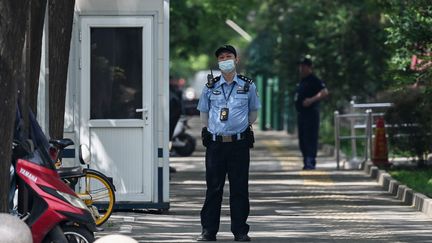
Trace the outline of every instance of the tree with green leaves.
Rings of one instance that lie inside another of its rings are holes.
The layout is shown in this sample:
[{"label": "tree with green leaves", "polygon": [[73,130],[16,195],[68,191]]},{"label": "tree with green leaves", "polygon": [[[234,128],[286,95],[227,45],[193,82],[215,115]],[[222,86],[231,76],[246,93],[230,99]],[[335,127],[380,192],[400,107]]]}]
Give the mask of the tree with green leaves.
[{"label": "tree with green leaves", "polygon": [[256,37],[248,48],[247,65],[248,72],[266,77],[277,77],[280,81],[278,91],[272,96],[281,101],[285,100],[284,107],[280,107],[276,112],[280,114],[288,112],[287,120],[295,121],[291,117],[295,116],[292,106],[293,93],[299,80],[297,62],[301,57],[308,56],[313,60],[315,72],[327,83],[331,96],[324,102],[322,115],[325,121],[322,126],[330,128],[321,130],[328,134],[332,134],[331,125],[333,111],[343,109],[353,96],[359,97],[360,100],[365,101],[372,99],[378,91],[383,90],[389,85],[389,81],[384,77],[389,54],[385,46],[386,34],[384,30],[385,24],[382,20],[382,8],[377,1],[324,1],[304,0],[284,1],[268,0],[263,1],[256,14],[255,23]]},{"label": "tree with green leaves", "polygon": [[215,1],[211,0],[187,0],[183,1],[170,1],[170,72],[173,76],[189,78],[195,71],[206,69],[215,66],[213,55],[215,49],[221,45],[229,43],[233,44],[240,50],[246,47],[248,42],[226,24],[228,19],[233,21],[248,31],[251,25],[249,21],[252,11],[260,1],[256,0],[242,0],[233,2],[226,0]]},{"label": "tree with green leaves", "polygon": [[[398,128],[389,131],[390,141],[390,145],[397,150],[405,152],[409,152],[409,154],[418,158],[418,165],[422,166],[427,158],[427,154],[432,152],[432,141],[431,137],[432,131],[431,115],[432,111],[432,33],[431,29],[432,23],[432,2],[429,0],[407,1],[386,0],[382,3],[385,8],[385,17],[388,23],[387,30],[387,47],[392,50],[389,61],[388,77],[393,80],[394,85],[391,87],[390,100],[395,105],[386,114],[387,119],[391,124],[396,124]],[[399,137],[401,133],[403,137]]]},{"label": "tree with green leaves", "polygon": [[420,71],[415,71],[410,68],[413,55],[425,62],[432,62],[432,33],[431,29],[432,23],[432,1],[428,0],[418,0],[414,1],[402,0],[387,0],[382,4],[385,8],[385,17],[388,22],[387,33],[387,47],[393,51],[390,60],[389,76],[394,77],[395,81],[400,84],[411,84],[417,80],[428,82],[430,87],[432,77],[432,68],[430,67]]},{"label": "tree with green leaves", "polygon": [[[419,72],[409,69],[413,54],[425,64],[432,59],[431,48],[432,33],[430,30],[432,5],[430,0],[376,0],[354,1],[297,0],[287,1],[270,0],[260,1],[238,1],[234,4],[226,1],[192,0],[171,2],[171,70],[173,74],[181,73],[186,76],[199,69],[208,68],[209,60],[215,45],[226,42],[233,42],[246,51],[243,55],[246,72],[255,77],[259,75],[269,78],[278,78],[279,85],[272,98],[285,102],[285,108],[289,106],[289,101],[298,81],[297,61],[303,56],[308,55],[313,59],[315,72],[326,81],[331,95],[323,105],[324,126],[328,127],[328,134],[332,134],[331,127],[333,110],[343,110],[354,95],[358,102],[373,101],[378,94],[386,90],[419,80],[426,84],[430,78],[431,68]],[[250,43],[244,41],[224,24],[226,18],[232,18],[254,37]],[[281,114],[286,111],[283,106],[276,113]]]},{"label": "tree with green leaves", "polygon": [[[251,50],[251,55],[260,55],[265,56],[273,52],[273,57],[265,57],[266,63],[258,63],[264,59],[258,58],[249,58],[255,63],[250,63],[250,68],[255,69],[258,65],[267,67],[265,72],[277,75],[284,81],[283,89],[293,91],[298,80],[297,67],[297,61],[303,56],[308,55],[313,59],[316,72],[325,79],[332,93],[331,103],[327,105],[333,109],[341,106],[351,99],[354,95],[366,98],[373,97],[376,92],[388,85],[383,76],[383,70],[386,66],[388,54],[384,46],[385,38],[384,27],[381,21],[381,11],[376,1],[292,1],[286,2],[269,0],[258,16],[262,22],[257,23],[257,27],[263,30],[256,36],[270,36],[265,39],[256,38],[252,44],[258,47],[263,51]],[[271,47],[270,51],[265,46]]]}]

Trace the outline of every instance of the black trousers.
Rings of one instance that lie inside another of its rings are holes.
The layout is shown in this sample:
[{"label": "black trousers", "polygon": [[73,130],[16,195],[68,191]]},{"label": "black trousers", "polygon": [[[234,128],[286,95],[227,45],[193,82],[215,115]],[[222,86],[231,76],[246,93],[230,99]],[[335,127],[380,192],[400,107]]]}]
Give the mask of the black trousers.
[{"label": "black trousers", "polygon": [[250,211],[248,185],[249,167],[250,159],[249,146],[245,140],[229,143],[215,142],[211,142],[207,148],[206,153],[206,182],[207,186],[206,197],[201,213],[201,218],[202,232],[206,234],[216,235],[219,229],[222,198],[226,175],[228,174],[228,178],[230,187],[230,204],[231,230],[234,235],[245,234],[249,233],[249,226],[246,222]]},{"label": "black trousers", "polygon": [[316,163],[316,159],[318,146],[319,124],[319,110],[316,109],[302,112],[298,112],[298,131],[299,145],[301,152],[303,156],[303,160],[305,167],[315,167]]}]

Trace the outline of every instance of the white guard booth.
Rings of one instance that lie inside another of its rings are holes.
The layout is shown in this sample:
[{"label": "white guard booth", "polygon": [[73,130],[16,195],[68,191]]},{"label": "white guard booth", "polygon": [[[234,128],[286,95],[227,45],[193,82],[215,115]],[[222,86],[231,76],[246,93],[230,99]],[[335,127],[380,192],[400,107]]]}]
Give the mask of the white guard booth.
[{"label": "white guard booth", "polygon": [[[93,160],[90,168],[98,170],[112,178],[116,189],[116,209],[138,209],[149,208],[163,210],[169,209],[168,118],[169,32],[169,0],[76,0],[68,77],[68,85],[65,120],[65,136],[74,140],[77,149],[81,143],[89,146]],[[69,151],[75,158],[71,163],[78,164],[78,150],[74,149]]]}]

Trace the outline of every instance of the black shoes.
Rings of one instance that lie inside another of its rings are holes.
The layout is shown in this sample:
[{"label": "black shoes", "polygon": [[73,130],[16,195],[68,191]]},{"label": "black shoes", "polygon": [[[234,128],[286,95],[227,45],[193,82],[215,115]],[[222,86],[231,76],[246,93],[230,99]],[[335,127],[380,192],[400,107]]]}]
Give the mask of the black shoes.
[{"label": "black shoes", "polygon": [[204,234],[202,234],[195,240],[200,241],[216,241],[216,236],[214,235]]},{"label": "black shoes", "polygon": [[247,242],[251,241],[251,238],[246,234],[244,235],[237,235],[234,237],[234,241]]},{"label": "black shoes", "polygon": [[[204,234],[202,234],[195,240],[200,241],[216,241],[216,236],[214,235]],[[251,241],[251,238],[246,234],[242,235],[237,235],[234,237],[234,241],[244,242],[248,242]]]},{"label": "black shoes", "polygon": [[314,170],[317,169],[313,166],[305,166],[304,165],[303,170]]}]

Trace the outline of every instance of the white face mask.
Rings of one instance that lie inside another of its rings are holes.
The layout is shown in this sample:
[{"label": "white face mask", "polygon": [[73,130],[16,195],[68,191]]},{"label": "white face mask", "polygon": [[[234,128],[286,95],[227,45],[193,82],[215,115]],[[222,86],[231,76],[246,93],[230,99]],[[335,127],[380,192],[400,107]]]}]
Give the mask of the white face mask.
[{"label": "white face mask", "polygon": [[233,59],[231,59],[227,60],[218,62],[219,68],[222,72],[227,73],[228,73],[234,70],[235,68],[235,64]]}]

